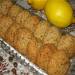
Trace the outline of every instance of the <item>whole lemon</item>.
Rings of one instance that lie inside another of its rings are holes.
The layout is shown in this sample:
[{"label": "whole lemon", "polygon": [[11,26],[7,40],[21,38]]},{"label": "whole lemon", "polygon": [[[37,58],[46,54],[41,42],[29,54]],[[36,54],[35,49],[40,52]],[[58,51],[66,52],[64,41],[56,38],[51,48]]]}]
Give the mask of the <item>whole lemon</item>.
[{"label": "whole lemon", "polygon": [[44,11],[45,9],[45,13],[49,21],[56,26],[62,28],[69,26],[71,24],[73,16],[73,11],[71,5],[66,1],[64,1],[60,0],[62,1],[56,0],[49,0],[47,1]]},{"label": "whole lemon", "polygon": [[39,10],[43,9],[47,1],[48,0],[28,0],[28,2],[34,9]]}]

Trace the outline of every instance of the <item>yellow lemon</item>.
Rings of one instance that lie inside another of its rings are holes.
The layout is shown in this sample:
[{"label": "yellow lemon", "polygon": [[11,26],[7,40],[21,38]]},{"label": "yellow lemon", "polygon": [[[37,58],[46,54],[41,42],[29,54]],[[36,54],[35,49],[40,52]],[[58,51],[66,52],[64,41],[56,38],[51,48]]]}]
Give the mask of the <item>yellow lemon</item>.
[{"label": "yellow lemon", "polygon": [[28,2],[34,9],[39,10],[43,9],[47,1],[48,0],[28,0]]},{"label": "yellow lemon", "polygon": [[73,11],[71,5],[66,1],[65,1],[51,0],[47,2],[45,6],[45,13],[49,21],[56,26],[62,28],[69,26],[71,24],[73,16]]}]

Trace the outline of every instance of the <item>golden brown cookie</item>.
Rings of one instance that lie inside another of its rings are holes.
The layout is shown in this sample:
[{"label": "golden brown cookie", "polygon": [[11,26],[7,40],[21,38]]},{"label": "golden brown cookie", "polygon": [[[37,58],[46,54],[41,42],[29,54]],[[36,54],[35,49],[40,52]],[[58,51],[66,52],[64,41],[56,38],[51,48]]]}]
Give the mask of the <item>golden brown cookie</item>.
[{"label": "golden brown cookie", "polygon": [[16,42],[15,41],[14,39],[17,31],[17,29],[21,27],[21,25],[17,23],[13,23],[7,30],[5,34],[5,40],[10,44],[13,46],[15,45],[12,45]]},{"label": "golden brown cookie", "polygon": [[5,0],[0,0],[0,6],[1,4],[1,3]]},{"label": "golden brown cookie", "polygon": [[49,27],[49,28],[44,38],[43,42],[44,44],[48,43],[55,44],[53,45],[57,46],[59,39],[60,41],[61,33],[60,34],[59,29],[53,26]]},{"label": "golden brown cookie", "polygon": [[48,22],[44,20],[41,20],[37,26],[35,30],[34,35],[35,37],[41,40],[43,40],[44,37],[46,32],[47,32],[49,25],[48,27]]},{"label": "golden brown cookie", "polygon": [[40,48],[42,44],[40,40],[39,42],[35,37],[31,37],[33,38],[29,41],[27,48],[27,57],[34,63],[36,63],[36,59],[39,51],[39,47]]},{"label": "golden brown cookie", "polygon": [[15,41],[14,46],[18,51],[24,55],[26,55],[27,47],[28,44],[32,37],[32,33],[27,29],[23,27],[24,28],[19,28],[17,31],[17,32],[15,36],[15,40],[14,38]]},{"label": "golden brown cookie", "polygon": [[3,16],[0,22],[0,36],[4,38],[5,38],[4,35],[7,30],[9,27],[9,25],[10,27],[13,22],[11,18],[7,16]]},{"label": "golden brown cookie", "polygon": [[36,27],[39,22],[39,18],[37,16],[33,15],[29,17],[28,17],[23,25],[31,31],[34,32]]},{"label": "golden brown cookie", "polygon": [[56,51],[51,57],[49,62],[48,65],[48,75],[67,75],[70,65],[69,60],[66,55],[63,51]]},{"label": "golden brown cookie", "polygon": [[0,12],[0,19],[2,19],[2,15],[3,16]]},{"label": "golden brown cookie", "polygon": [[14,5],[10,8],[8,16],[9,15],[13,20],[14,18],[14,21],[17,16],[23,9],[19,6],[15,4],[16,5]]},{"label": "golden brown cookie", "polygon": [[0,11],[3,15],[7,15],[9,11],[9,10],[12,6],[14,4],[10,1],[12,0],[3,0],[0,6]]},{"label": "golden brown cookie", "polygon": [[70,57],[75,56],[75,40],[74,39],[75,37],[74,37],[70,35],[66,34],[67,35],[63,35],[60,40],[58,44],[58,49],[63,50],[68,56],[68,57],[72,58]]},{"label": "golden brown cookie", "polygon": [[20,12],[16,18],[16,22],[22,24],[24,24],[26,20],[27,20],[30,15],[31,17],[31,15],[28,10],[22,10],[24,11]]},{"label": "golden brown cookie", "polygon": [[43,45],[43,46],[40,50],[37,57],[37,61],[36,62],[38,66],[47,72],[48,68],[48,63],[53,53],[57,50],[55,46],[52,44],[47,44]]}]

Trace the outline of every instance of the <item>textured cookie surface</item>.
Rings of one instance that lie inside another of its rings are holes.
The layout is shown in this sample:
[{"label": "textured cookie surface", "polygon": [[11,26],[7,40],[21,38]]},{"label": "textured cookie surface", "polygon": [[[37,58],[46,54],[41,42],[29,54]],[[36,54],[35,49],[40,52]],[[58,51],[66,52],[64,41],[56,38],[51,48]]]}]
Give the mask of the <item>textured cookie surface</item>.
[{"label": "textured cookie surface", "polygon": [[17,50],[24,55],[26,55],[27,47],[28,44],[32,37],[32,33],[27,29],[23,27],[24,28],[19,28],[17,31],[16,35],[14,36],[16,36],[14,40],[15,40],[15,44],[14,45]]},{"label": "textured cookie surface", "polygon": [[[7,30],[5,34],[5,40],[10,44],[13,46],[14,46],[15,40],[14,40],[16,35],[17,29],[20,28],[21,25],[17,23],[13,23]],[[8,34],[7,35],[7,33],[8,33]]]},{"label": "textured cookie surface", "polygon": [[48,29],[48,22],[47,22],[43,20],[41,20],[38,24],[35,30],[34,35],[36,37],[41,40],[43,40],[44,37],[46,32]]},{"label": "textured cookie surface", "polygon": [[64,50],[64,51],[68,56],[68,57],[72,58],[71,57],[75,55],[75,40],[74,39],[75,37],[74,37],[70,35],[66,34],[67,35],[63,35],[60,40],[58,44],[58,49],[63,50]]},{"label": "textured cookie surface", "polygon": [[8,14],[11,18],[15,20],[18,15],[22,10],[22,8],[16,5],[14,5],[10,8],[9,13],[10,14]]},{"label": "textured cookie surface", "polygon": [[37,57],[37,65],[43,69],[47,72],[48,68],[48,63],[50,59],[50,58],[55,51],[56,51],[56,47],[54,45],[48,44],[47,44],[43,45],[43,46],[40,50]]},{"label": "textured cookie surface", "polygon": [[70,63],[69,65],[69,60],[66,56],[66,55],[63,51],[59,51],[57,52],[52,55],[50,60],[48,64],[48,75],[67,75],[67,73],[69,69]]},{"label": "textured cookie surface", "polygon": [[26,20],[26,18],[27,20],[30,15],[31,17],[31,15],[27,10],[23,10],[21,13],[20,12],[16,18],[16,22],[22,24],[24,24]]},{"label": "textured cookie surface", "polygon": [[54,44],[56,47],[61,36],[61,34],[58,29],[59,28],[57,28],[53,26],[51,27],[49,27],[49,28],[46,35],[45,35],[43,43],[45,44],[48,43]]},{"label": "textured cookie surface", "polygon": [[42,45],[43,44],[34,37],[32,37],[32,38],[28,44],[27,49],[27,57],[34,63],[36,63],[36,60],[38,56],[37,56],[39,52],[39,50]]},{"label": "textured cookie surface", "polygon": [[32,15],[28,17],[25,21],[23,25],[30,30],[30,31],[35,32],[36,27],[39,22],[39,18],[36,16],[35,16]]},{"label": "textured cookie surface", "polygon": [[12,7],[13,3],[12,4],[11,0],[3,0],[1,4],[0,5],[0,11],[3,15],[7,15],[10,8]]},{"label": "textured cookie surface", "polygon": [[3,16],[0,21],[0,36],[4,38],[4,35],[7,30],[9,27],[9,25],[10,27],[13,22],[11,18],[6,16]]}]

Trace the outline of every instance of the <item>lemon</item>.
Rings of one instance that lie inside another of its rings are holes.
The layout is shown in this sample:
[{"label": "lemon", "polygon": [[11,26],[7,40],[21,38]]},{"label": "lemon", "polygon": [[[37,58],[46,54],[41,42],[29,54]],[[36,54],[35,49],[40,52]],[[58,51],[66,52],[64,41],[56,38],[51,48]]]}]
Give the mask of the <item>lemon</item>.
[{"label": "lemon", "polygon": [[47,2],[44,9],[45,11],[45,13],[49,21],[56,26],[62,28],[69,26],[71,24],[73,16],[73,11],[71,5],[66,1],[64,1],[60,0],[62,1],[55,0],[51,0]]},{"label": "lemon", "polygon": [[28,0],[28,2],[34,9],[39,10],[43,9],[47,1],[48,0]]}]

